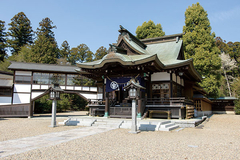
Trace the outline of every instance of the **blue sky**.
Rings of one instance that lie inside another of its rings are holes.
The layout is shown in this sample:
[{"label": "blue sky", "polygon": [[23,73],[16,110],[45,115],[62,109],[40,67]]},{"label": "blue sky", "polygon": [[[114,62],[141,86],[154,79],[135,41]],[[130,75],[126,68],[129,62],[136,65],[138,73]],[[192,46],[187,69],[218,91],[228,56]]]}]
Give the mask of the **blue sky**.
[{"label": "blue sky", "polygon": [[60,46],[64,40],[67,40],[71,48],[83,43],[87,45],[93,53],[101,46],[108,48],[110,43],[115,43],[118,37],[119,24],[123,26],[135,35],[136,28],[146,21],[152,20],[155,24],[160,23],[166,35],[181,33],[183,28],[185,19],[184,14],[188,7],[199,2],[207,12],[213,32],[214,32],[224,40],[234,42],[239,41],[240,33],[240,0],[204,0],[200,1],[192,0],[148,0],[122,0],[120,1],[110,0],[42,0],[0,0],[0,4],[1,8],[0,13],[0,20],[6,21],[6,28],[8,28],[7,24],[11,22],[11,18],[19,12],[24,12],[31,22],[34,32],[38,26],[40,21],[45,17],[49,17],[57,27],[54,31],[56,40]]}]

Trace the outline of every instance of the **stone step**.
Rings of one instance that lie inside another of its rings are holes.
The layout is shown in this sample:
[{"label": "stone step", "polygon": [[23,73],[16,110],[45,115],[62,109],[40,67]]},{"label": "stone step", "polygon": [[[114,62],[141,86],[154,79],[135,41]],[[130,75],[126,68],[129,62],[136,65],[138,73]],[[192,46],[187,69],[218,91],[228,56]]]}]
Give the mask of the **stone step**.
[{"label": "stone step", "polygon": [[139,130],[144,131],[155,131],[157,126],[157,124],[140,124],[138,127]]},{"label": "stone step", "polygon": [[175,129],[179,127],[178,125],[173,125],[167,128],[159,128],[159,131],[170,131]]},{"label": "stone step", "polygon": [[[71,126],[77,126],[75,125],[84,126],[92,126],[102,128],[118,128],[131,129],[132,123],[132,121],[130,120],[120,120],[106,119],[102,119],[84,118],[69,118],[69,119],[59,123],[59,124]],[[137,129],[143,131],[170,131],[179,127],[180,126],[176,125],[170,121],[168,120],[164,121],[138,121],[137,124]]]},{"label": "stone step", "polygon": [[110,120],[109,122],[108,120],[102,121],[104,120],[100,121],[96,120],[92,126],[102,127],[109,128],[119,128],[123,122],[124,121],[117,120],[119,121],[114,120]]},{"label": "stone step", "polygon": [[94,127],[105,128],[118,128],[118,125],[116,124],[108,125],[110,124],[101,125],[103,124],[95,124],[91,125]]},{"label": "stone step", "polygon": [[172,123],[168,123],[166,124],[162,124],[161,123],[160,128],[168,128],[176,124]]},{"label": "stone step", "polygon": [[162,125],[165,124],[171,123],[171,121],[167,121],[169,120],[165,121],[162,121],[161,123]]},{"label": "stone step", "polygon": [[101,124],[117,124],[123,121],[98,121],[98,120],[94,123]]},{"label": "stone step", "polygon": [[72,118],[68,118],[70,119],[63,121],[65,122],[61,122],[57,123],[60,124],[68,126],[78,126],[76,125],[81,126],[90,126],[97,120],[95,119],[82,119]]}]

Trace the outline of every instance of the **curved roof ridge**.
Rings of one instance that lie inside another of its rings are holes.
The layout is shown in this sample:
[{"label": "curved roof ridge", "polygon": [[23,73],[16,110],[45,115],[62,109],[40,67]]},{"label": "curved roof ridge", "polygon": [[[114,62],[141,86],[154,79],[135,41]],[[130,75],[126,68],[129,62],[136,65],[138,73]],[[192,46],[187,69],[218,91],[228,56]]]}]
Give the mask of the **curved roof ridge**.
[{"label": "curved roof ridge", "polygon": [[138,53],[143,54],[149,54],[146,49],[144,49],[138,45],[138,44],[133,41],[129,40],[126,36],[123,36],[122,40],[126,43],[127,43],[129,47]]}]

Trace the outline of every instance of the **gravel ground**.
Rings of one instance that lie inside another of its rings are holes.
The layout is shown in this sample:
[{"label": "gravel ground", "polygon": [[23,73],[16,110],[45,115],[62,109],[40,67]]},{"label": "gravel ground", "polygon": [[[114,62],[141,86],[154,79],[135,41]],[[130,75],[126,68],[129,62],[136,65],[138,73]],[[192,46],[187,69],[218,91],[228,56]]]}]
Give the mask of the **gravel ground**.
[{"label": "gravel ground", "polygon": [[[125,129],[118,129],[103,133],[78,139],[65,143],[54,146],[41,148],[20,154],[5,157],[8,159],[217,159],[215,160],[224,159],[240,159],[240,124],[239,126],[240,116],[232,115],[214,115],[206,122],[195,128],[186,128],[178,132],[177,131],[165,132],[142,132],[138,134],[131,134]],[[37,124],[30,127],[38,128],[39,120]],[[0,128],[2,131],[2,124],[1,124]],[[0,123],[4,123],[4,121]]]},{"label": "gravel ground", "polygon": [[[39,114],[34,116],[36,117],[30,119],[26,118],[0,118],[0,141],[5,141],[7,140],[20,138],[33,136],[53,132],[57,132],[72,129],[79,127],[80,126],[64,126],[58,125],[57,127],[53,128],[49,127],[51,124],[51,114]],[[84,112],[67,112],[63,113],[57,113],[56,123],[61,122],[62,122],[67,119],[67,115],[86,115],[86,113]]]}]

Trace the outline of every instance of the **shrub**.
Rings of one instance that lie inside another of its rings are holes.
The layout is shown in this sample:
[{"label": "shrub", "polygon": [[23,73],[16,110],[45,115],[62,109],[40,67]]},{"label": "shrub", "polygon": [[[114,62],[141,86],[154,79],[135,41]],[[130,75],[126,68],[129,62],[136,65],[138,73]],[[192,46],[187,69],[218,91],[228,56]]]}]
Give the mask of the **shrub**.
[{"label": "shrub", "polygon": [[240,99],[238,99],[234,101],[235,105],[234,110],[235,110],[235,114],[236,114],[240,115]]}]

